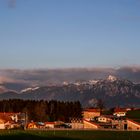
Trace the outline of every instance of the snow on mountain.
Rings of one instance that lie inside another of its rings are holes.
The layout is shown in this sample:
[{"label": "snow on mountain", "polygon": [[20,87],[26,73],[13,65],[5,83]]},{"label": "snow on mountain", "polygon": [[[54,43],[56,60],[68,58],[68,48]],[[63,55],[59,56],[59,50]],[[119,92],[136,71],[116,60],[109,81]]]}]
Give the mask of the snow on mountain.
[{"label": "snow on mountain", "polygon": [[38,89],[39,89],[39,87],[36,87],[32,88],[27,88],[20,91],[20,93],[24,93],[30,91],[34,91]]},{"label": "snow on mountain", "polygon": [[21,92],[19,92],[24,94],[18,94],[14,92],[8,92],[1,94],[0,95],[0,99],[9,99],[13,98],[20,99],[42,100],[51,100],[68,101],[72,101],[77,100],[75,101],[80,101],[83,106],[87,106],[92,105],[96,102],[96,99],[102,99],[107,107],[118,106],[136,106],[140,107],[140,84],[135,84],[132,82],[125,79],[118,78],[114,76],[110,75],[109,75],[107,79],[93,80],[84,81],[68,82],[66,81],[62,83],[64,85],[47,85],[42,87],[42,86],[37,87],[35,86],[21,90]]},{"label": "snow on mountain", "polygon": [[97,83],[99,80],[89,80],[89,84],[93,85]]},{"label": "snow on mountain", "polygon": [[118,78],[114,76],[110,75],[109,75],[107,79],[109,81],[113,82],[117,80]]}]

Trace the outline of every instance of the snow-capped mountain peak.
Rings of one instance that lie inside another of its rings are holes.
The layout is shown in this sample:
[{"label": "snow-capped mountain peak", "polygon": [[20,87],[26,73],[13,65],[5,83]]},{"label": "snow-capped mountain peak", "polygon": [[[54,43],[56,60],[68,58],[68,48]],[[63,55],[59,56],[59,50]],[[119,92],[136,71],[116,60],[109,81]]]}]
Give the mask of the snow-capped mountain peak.
[{"label": "snow-capped mountain peak", "polygon": [[113,82],[117,80],[118,78],[114,76],[110,75],[109,75],[107,79],[109,81]]}]

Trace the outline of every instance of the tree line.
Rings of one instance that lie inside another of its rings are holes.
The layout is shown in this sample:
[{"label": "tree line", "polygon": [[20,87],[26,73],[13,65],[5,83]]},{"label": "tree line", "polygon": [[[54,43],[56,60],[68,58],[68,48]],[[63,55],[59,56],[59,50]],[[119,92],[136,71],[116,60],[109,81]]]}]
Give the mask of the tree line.
[{"label": "tree line", "polygon": [[8,100],[4,100],[0,101],[0,112],[16,112],[27,113],[28,119],[28,121],[32,121],[30,120],[37,121],[43,121],[41,122],[48,121],[59,121],[70,122],[71,119],[78,119],[82,118],[82,109],[81,105],[79,101],[70,102],[66,101],[67,102],[52,100],[53,101],[38,100],[40,101],[34,100],[28,100],[14,99],[10,99]]}]

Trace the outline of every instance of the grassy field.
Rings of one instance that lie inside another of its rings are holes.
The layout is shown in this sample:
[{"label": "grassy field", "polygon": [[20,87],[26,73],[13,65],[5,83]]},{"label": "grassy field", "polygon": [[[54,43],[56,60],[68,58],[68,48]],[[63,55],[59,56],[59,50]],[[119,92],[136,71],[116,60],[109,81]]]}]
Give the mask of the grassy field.
[{"label": "grassy field", "polygon": [[8,130],[2,131],[1,129],[0,134],[0,140],[33,140],[31,139],[36,140],[140,140],[140,132],[136,132],[128,131],[130,132],[118,131],[91,131],[93,130],[87,131],[77,131],[79,130],[73,131],[75,130],[67,131],[53,131],[55,130],[49,131],[28,131],[12,130]]}]

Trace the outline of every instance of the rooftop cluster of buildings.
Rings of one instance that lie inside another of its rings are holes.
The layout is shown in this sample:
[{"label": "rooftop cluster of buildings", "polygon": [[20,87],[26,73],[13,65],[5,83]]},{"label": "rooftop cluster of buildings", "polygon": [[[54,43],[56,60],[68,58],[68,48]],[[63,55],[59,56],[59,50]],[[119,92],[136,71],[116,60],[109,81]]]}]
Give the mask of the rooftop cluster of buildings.
[{"label": "rooftop cluster of buildings", "polygon": [[[129,119],[126,115],[128,111],[132,111],[131,108],[115,108],[112,114],[108,115],[103,115],[99,109],[88,109],[84,110],[83,115],[83,120],[84,128],[89,129],[87,128],[94,129],[109,129],[126,130],[140,130],[140,116],[139,119],[135,120]],[[138,108],[137,110],[140,112],[140,111]]]},{"label": "rooftop cluster of buildings", "polygon": [[24,113],[12,113],[14,112],[9,113],[3,112],[4,113],[0,113],[0,129],[8,129],[23,128],[25,125],[25,118],[26,118]]},{"label": "rooftop cluster of buildings", "polygon": [[[33,121],[29,122],[27,121],[27,117],[25,113],[0,113],[0,129],[12,129],[17,128],[36,129],[57,129],[61,128],[74,129],[103,129],[126,130],[131,130],[140,131],[140,117],[137,119],[133,119],[135,120],[126,117],[126,115],[128,111],[132,111],[131,108],[115,108],[112,114],[106,115],[102,113],[100,109],[92,108],[88,109],[83,110],[83,118],[81,119],[72,118],[71,121],[72,122],[66,123],[61,121],[49,122],[35,122]],[[140,114],[140,109],[137,109],[139,112]]]}]

